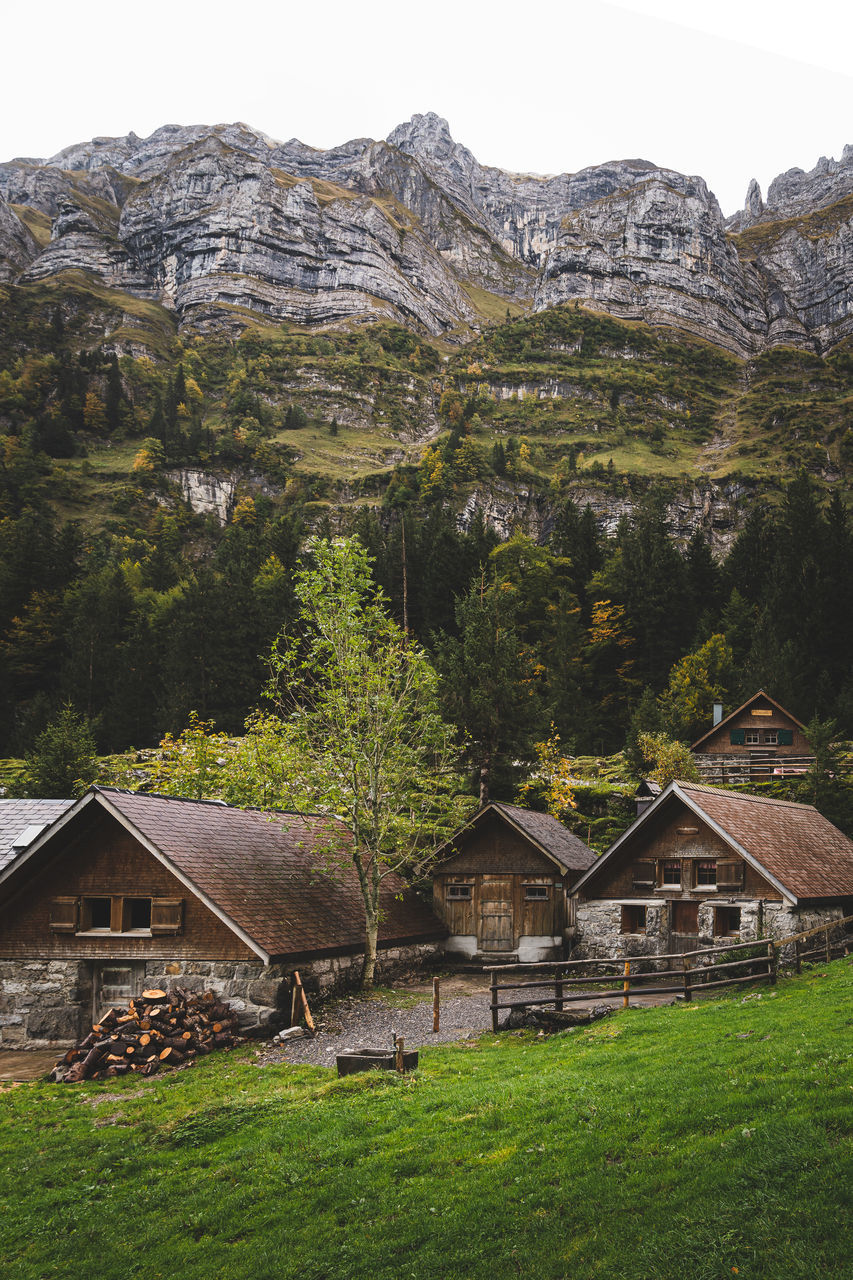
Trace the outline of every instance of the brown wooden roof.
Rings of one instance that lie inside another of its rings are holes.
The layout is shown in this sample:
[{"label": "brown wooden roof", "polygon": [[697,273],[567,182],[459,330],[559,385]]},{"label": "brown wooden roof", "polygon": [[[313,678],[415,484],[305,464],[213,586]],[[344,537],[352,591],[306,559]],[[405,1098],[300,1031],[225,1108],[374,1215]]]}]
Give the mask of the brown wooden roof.
[{"label": "brown wooden roof", "polygon": [[[325,868],[334,856],[328,852],[330,843],[346,852],[352,841],[345,825],[331,817],[232,808],[216,801],[196,801],[94,787],[56,827],[71,825],[80,807],[96,802],[119,821],[265,959],[359,950],[364,943],[364,908],[354,868],[348,864],[330,873]],[[384,919],[379,931],[379,946],[441,938],[447,931],[398,876],[390,875],[384,880],[380,898]],[[41,840],[57,840],[56,828]]]},{"label": "brown wooden roof", "polygon": [[571,832],[557,819],[548,814],[529,810],[505,803],[492,802],[477,811],[469,823],[458,831],[451,839],[437,851],[439,856],[454,857],[458,851],[456,847],[468,831],[490,814],[495,813],[508,822],[565,871],[586,871],[596,860],[597,856],[587,845]]},{"label": "brown wooden roof", "polygon": [[709,823],[726,843],[772,881],[787,896],[795,900],[822,899],[853,896],[853,842],[813,807],[692,783],[676,781],[671,783],[657,800],[647,808],[574,888],[585,890],[603,866],[610,864],[623,848],[643,839],[643,828],[663,806],[680,801]]},{"label": "brown wooden roof", "polygon": [[708,738],[721,729],[760,698],[762,698],[773,705],[779,713],[785,716],[800,730],[805,734],[805,726],[775,700],[762,689],[760,689],[746,701],[710,729],[691,745],[691,751],[695,751]]}]

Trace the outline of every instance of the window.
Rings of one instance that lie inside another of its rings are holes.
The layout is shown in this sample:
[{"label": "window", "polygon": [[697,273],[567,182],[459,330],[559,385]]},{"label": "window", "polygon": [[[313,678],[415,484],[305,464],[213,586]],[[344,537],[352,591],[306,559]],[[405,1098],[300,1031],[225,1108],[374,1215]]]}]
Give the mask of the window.
[{"label": "window", "polygon": [[681,882],[681,861],[664,861],[662,869],[662,885],[680,886]]},{"label": "window", "polygon": [[775,730],[764,731],[764,743],[768,745],[778,745],[778,732]]},{"label": "window", "polygon": [[122,932],[127,932],[151,929],[151,916],[152,900],[148,898],[124,898],[123,903]]},{"label": "window", "polygon": [[696,887],[716,887],[717,880],[716,873],[716,861],[698,861],[696,868]]},{"label": "window", "polygon": [[760,745],[760,734],[758,730],[748,730],[745,734],[746,745]]},{"label": "window", "polygon": [[714,937],[729,937],[739,934],[740,926],[741,910],[737,907],[714,907]]},{"label": "window", "polygon": [[448,884],[446,887],[446,900],[469,901],[472,897],[472,885],[468,884]]},{"label": "window", "polygon": [[621,914],[621,934],[646,934],[646,907],[642,905],[622,905]]},{"label": "window", "polygon": [[84,898],[82,904],[81,931],[87,932],[97,930],[109,931],[111,927],[111,916],[112,900],[108,897],[99,897],[97,898]]},{"label": "window", "polygon": [[525,892],[525,900],[530,901],[540,901],[549,899],[550,890],[548,885],[542,885],[528,884],[524,886]]},{"label": "window", "polygon": [[[121,896],[107,897],[83,897],[80,903],[79,920],[75,930],[82,933],[100,932],[118,934],[141,934],[146,935],[175,934],[181,931],[183,916],[183,899]],[[56,899],[52,911],[51,928],[75,931],[69,923],[76,917],[76,899]],[[74,914],[69,905],[72,901],[75,905]]]}]

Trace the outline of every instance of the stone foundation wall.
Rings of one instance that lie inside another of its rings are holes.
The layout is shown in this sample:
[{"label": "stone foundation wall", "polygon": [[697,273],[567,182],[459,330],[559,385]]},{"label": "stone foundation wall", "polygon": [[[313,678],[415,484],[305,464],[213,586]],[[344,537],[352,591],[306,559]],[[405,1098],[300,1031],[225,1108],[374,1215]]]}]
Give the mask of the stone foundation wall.
[{"label": "stone foundation wall", "polygon": [[[244,1034],[270,1034],[288,1024],[290,1012],[290,975],[297,968],[309,997],[322,997],[356,987],[362,970],[362,955],[348,955],[293,964],[266,966],[261,962],[182,961],[166,962],[159,960],[134,962],[134,985],[136,989],[177,986],[194,991],[213,990],[237,1012]],[[0,960],[0,1048],[42,1048],[71,1045],[89,1032],[92,1022],[94,961]],[[441,944],[429,943],[380,950],[376,975],[383,983],[402,971],[435,960],[441,953]]]},{"label": "stone foundation wall", "polygon": [[[716,899],[700,903],[698,915],[699,933],[696,949],[770,938],[782,938],[844,918],[841,906],[818,908],[796,908],[783,903],[750,900]],[[635,905],[646,905],[646,930],[644,934],[622,934],[621,929],[622,903],[609,900],[578,902],[576,910],[577,940],[571,951],[571,959],[594,959],[617,956],[651,956],[669,954],[672,950],[666,904],[657,900],[637,901]],[[714,906],[736,905],[741,910],[740,929],[735,937],[714,937]],[[784,949],[782,959],[789,959]]]}]

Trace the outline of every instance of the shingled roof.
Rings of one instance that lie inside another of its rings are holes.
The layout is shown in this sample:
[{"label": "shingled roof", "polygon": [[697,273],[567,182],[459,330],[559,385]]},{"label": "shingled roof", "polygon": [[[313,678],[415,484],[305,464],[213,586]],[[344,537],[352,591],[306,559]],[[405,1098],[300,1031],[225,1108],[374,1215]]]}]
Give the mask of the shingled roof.
[{"label": "shingled roof", "polygon": [[0,803],[0,872],[8,865],[41,834],[44,829],[75,803],[70,799],[35,799],[1,798]]},{"label": "shingled roof", "polygon": [[[364,909],[356,874],[350,864],[327,872],[331,848],[346,851],[351,843],[350,833],[341,821],[326,816],[236,809],[214,801],[197,801],[94,787],[56,827],[68,828],[83,809],[95,803],[112,815],[265,960],[321,953],[332,954],[361,949],[364,942]],[[398,876],[390,875],[384,881],[379,902],[384,916],[379,932],[379,945],[441,938],[447,931]],[[58,838],[56,829],[44,834],[30,853]],[[14,869],[17,875],[23,874],[23,856]],[[0,886],[13,871],[0,872]]]},{"label": "shingled roof", "polygon": [[760,797],[694,783],[675,781],[660,796],[604,854],[598,864],[579,881],[576,889],[585,889],[601,867],[610,864],[624,846],[631,843],[644,826],[662,807],[679,799],[701,818],[705,819],[725,842],[794,901],[853,896],[853,842],[812,806],[783,801],[772,797]]},{"label": "shingled roof", "polygon": [[508,821],[539,849],[559,865],[563,871],[584,871],[596,861],[597,855],[557,819],[548,814],[529,810],[505,803],[492,802],[479,810],[470,821],[437,851],[439,856],[454,857],[456,852],[455,845],[465,833],[491,813],[497,813]]}]

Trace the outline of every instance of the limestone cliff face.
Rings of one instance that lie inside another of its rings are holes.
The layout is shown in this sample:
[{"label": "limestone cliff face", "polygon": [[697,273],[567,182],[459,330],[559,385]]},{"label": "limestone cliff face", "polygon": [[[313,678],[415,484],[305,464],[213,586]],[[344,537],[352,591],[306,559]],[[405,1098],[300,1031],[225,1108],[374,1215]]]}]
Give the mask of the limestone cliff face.
[{"label": "limestone cliff face", "polygon": [[71,270],[90,272],[109,286],[161,301],[187,325],[244,325],[252,316],[322,325],[380,316],[436,334],[464,338],[505,300],[541,308],[571,300],[625,317],[687,329],[744,356],[781,341],[825,350],[853,330],[853,148],[846,148],[840,161],[822,159],[810,174],[794,169],[774,180],[765,202],[756,183],[750,184],[744,210],[726,222],[704,182],[635,159],[550,177],[514,174],[482,165],[451,137],[446,121],[429,112],[397,127],[384,142],[358,138],[323,153],[294,139],[281,143],[246,125],[164,126],[149,137],[100,138],[66,149],[47,161],[19,160],[0,165],[0,278],[24,283]]}]

